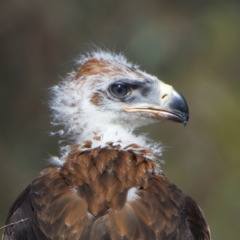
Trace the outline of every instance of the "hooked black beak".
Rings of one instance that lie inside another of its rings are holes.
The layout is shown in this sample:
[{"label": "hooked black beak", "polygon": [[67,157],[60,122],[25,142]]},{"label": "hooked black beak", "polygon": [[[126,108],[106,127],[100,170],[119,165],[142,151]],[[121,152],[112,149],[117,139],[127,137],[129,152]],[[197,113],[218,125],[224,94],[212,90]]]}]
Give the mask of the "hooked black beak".
[{"label": "hooked black beak", "polygon": [[159,111],[165,111],[166,114],[165,118],[173,121],[183,123],[185,127],[188,122],[189,118],[189,112],[188,105],[184,97],[179,93],[173,89],[171,93],[171,96],[166,103],[164,107]]},{"label": "hooked black beak", "polygon": [[173,87],[162,82],[161,81],[159,85],[161,94],[160,99],[160,104],[158,105],[148,105],[150,104],[135,106],[124,106],[123,109],[128,112],[145,112],[149,113],[151,117],[162,119],[170,120],[175,122],[179,122],[184,124],[185,127],[188,122],[189,118],[189,112],[188,105],[184,97],[173,88]]}]

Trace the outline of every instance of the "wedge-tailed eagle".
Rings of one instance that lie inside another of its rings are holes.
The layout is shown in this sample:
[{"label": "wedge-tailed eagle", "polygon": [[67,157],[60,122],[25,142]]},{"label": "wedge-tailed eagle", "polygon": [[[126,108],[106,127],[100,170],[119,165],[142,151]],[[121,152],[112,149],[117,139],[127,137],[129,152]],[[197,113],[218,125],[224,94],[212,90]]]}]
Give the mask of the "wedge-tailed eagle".
[{"label": "wedge-tailed eagle", "polygon": [[61,147],[61,157],[52,157],[51,162],[53,166],[42,171],[20,195],[10,209],[3,235],[3,240],[61,240],[65,239],[72,240],[138,240],[142,239],[157,240],[197,240],[210,240],[210,232],[202,211],[191,197],[187,196],[171,182],[162,172],[157,157],[161,155],[161,149],[158,144],[150,140],[144,135],[136,135],[133,130],[145,125],[163,120],[172,120],[186,125],[189,117],[188,105],[182,95],[175,91],[173,87],[164,83],[154,76],[140,70],[138,66],[126,60],[123,55],[97,50],[82,56],[77,62],[79,68],[70,74],[56,86],[51,89],[51,96],[50,107],[53,113],[53,123],[62,127],[58,133],[64,138],[68,140],[68,145]]}]

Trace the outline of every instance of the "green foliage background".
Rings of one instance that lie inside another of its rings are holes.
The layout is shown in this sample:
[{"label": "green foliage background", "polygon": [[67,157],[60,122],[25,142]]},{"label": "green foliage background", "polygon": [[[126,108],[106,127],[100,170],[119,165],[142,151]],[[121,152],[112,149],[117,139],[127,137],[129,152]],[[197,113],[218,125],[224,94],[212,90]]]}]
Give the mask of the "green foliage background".
[{"label": "green foliage background", "polygon": [[230,239],[238,239],[240,234],[240,82],[240,47],[240,1],[202,0],[187,1],[171,0],[148,1],[138,0],[98,0],[70,1],[62,0],[55,1],[5,0],[0,3],[0,114],[0,226],[4,225],[8,210],[18,195],[46,165],[50,155],[58,155],[58,139],[47,134],[51,131],[49,112],[47,106],[48,93],[47,89],[72,70],[75,57],[89,49],[89,43],[123,52],[132,61],[139,64],[148,72],[158,76],[162,80],[172,85],[186,97],[190,108],[190,122],[186,128],[178,124],[167,122],[146,127],[140,131],[150,132],[149,136],[162,143],[165,148],[164,157],[166,164],[162,165],[163,172],[181,189],[195,199],[204,211],[210,225],[213,239],[223,240]]}]

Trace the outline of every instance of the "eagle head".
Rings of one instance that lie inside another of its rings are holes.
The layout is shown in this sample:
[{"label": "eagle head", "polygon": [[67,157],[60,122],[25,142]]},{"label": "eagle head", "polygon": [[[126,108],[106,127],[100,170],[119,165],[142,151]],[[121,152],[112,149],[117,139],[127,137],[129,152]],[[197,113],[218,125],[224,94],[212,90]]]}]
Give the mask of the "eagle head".
[{"label": "eagle head", "polygon": [[133,130],[141,126],[165,119],[180,122],[186,125],[189,117],[188,106],[182,95],[175,91],[173,87],[162,82],[158,78],[140,70],[138,66],[130,62],[121,54],[110,53],[99,50],[92,52],[80,57],[77,61],[78,69],[69,74],[62,82],[52,88],[52,99],[50,106],[53,112],[54,124],[62,125],[63,129],[59,131],[61,135],[71,140],[77,145],[89,140],[93,143],[90,147],[104,145],[108,142],[120,142],[123,146],[133,142],[141,145],[145,145],[143,137],[138,137],[133,134]]}]

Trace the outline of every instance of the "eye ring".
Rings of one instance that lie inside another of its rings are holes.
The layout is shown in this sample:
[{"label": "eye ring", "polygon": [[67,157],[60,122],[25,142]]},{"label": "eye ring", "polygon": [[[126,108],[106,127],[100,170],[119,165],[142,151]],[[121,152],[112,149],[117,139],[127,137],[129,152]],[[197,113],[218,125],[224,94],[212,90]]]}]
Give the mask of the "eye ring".
[{"label": "eye ring", "polygon": [[118,98],[123,98],[128,95],[130,91],[129,87],[123,84],[119,84],[115,83],[116,84],[112,84],[110,87],[110,91],[112,94],[114,96]]}]

